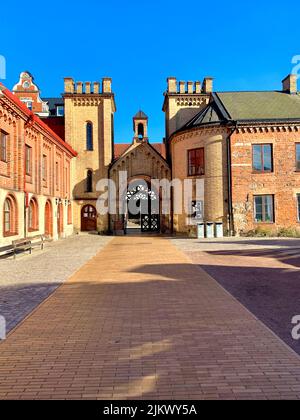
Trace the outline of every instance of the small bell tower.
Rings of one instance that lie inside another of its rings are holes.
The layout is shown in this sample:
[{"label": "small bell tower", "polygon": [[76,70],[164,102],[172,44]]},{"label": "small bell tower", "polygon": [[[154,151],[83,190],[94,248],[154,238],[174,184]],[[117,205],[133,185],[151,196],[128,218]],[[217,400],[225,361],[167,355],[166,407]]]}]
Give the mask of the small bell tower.
[{"label": "small bell tower", "polygon": [[147,144],[149,140],[148,137],[148,117],[143,111],[139,111],[133,118],[134,132],[134,143],[138,143],[147,142]]}]

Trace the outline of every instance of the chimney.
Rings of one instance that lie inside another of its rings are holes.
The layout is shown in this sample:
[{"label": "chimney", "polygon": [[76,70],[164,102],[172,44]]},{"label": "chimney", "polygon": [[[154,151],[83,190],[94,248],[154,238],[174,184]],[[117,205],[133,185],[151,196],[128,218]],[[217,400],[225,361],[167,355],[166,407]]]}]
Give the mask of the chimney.
[{"label": "chimney", "polygon": [[211,77],[206,77],[203,82],[203,92],[206,93],[212,93],[213,91],[213,78]]},{"label": "chimney", "polygon": [[290,94],[296,94],[297,92],[297,75],[295,74],[289,74],[282,82],[282,91]]},{"label": "chimney", "polygon": [[102,93],[112,93],[112,79],[107,77],[105,77],[104,79],[103,77],[102,84]]},{"label": "chimney", "polygon": [[168,87],[168,93],[177,93],[177,79],[174,77],[170,77],[167,79]]}]

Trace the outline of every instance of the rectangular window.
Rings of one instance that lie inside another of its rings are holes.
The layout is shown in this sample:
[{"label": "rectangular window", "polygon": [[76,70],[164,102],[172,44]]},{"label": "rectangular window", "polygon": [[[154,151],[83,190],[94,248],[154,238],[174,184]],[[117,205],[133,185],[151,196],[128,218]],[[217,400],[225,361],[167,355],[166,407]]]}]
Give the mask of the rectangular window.
[{"label": "rectangular window", "polygon": [[298,220],[300,223],[300,194],[297,194],[297,210]]},{"label": "rectangular window", "polygon": [[267,172],[273,172],[273,148],[271,144],[262,144],[260,145],[253,145],[253,170],[256,172],[266,173]]},{"label": "rectangular window", "polygon": [[8,138],[8,134],[3,131],[0,131],[0,160],[4,162],[7,162],[7,154]]},{"label": "rectangular window", "polygon": [[188,176],[200,176],[205,174],[205,163],[204,152],[204,148],[199,148],[197,149],[189,150],[188,153]]},{"label": "rectangular window", "polygon": [[259,196],[255,196],[254,199],[254,213],[255,222],[260,223],[273,223],[274,221],[274,196],[272,195],[263,195]]},{"label": "rectangular window", "polygon": [[26,145],[25,160],[26,173],[27,175],[31,175],[32,173],[32,148],[30,146]]},{"label": "rectangular window", "polygon": [[299,171],[300,171],[300,143],[296,144],[296,170]]},{"label": "rectangular window", "polygon": [[42,168],[42,173],[43,181],[46,181],[47,179],[47,155],[43,155]]},{"label": "rectangular window", "polygon": [[62,117],[64,116],[64,107],[63,105],[59,105],[57,106],[56,107],[56,115]]}]

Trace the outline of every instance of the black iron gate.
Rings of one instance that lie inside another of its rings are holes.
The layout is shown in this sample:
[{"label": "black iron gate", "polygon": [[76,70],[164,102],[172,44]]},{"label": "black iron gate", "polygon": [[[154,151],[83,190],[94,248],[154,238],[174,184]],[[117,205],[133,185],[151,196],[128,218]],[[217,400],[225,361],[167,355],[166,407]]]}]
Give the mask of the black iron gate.
[{"label": "black iron gate", "polygon": [[147,215],[142,215],[141,218],[141,228],[142,232],[157,232],[157,234],[160,230],[160,219],[159,215],[155,214],[149,214]]},{"label": "black iron gate", "polygon": [[160,226],[159,203],[159,195],[155,192],[149,189],[147,185],[134,185],[133,188],[129,189],[127,193],[128,210],[128,214],[130,214],[130,207],[129,205],[131,200],[134,200],[136,204],[140,204],[136,207],[140,207],[141,229],[142,232],[160,232]]}]

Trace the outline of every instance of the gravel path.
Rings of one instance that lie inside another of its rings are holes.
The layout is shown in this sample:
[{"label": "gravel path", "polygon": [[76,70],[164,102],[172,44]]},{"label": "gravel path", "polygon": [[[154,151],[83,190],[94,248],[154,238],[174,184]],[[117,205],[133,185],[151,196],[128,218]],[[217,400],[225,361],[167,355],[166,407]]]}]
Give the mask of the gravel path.
[{"label": "gravel path", "polygon": [[11,258],[0,261],[0,315],[5,317],[7,325],[7,333],[11,330],[29,314],[59,286],[91,258],[96,255],[98,251],[110,242],[111,238],[94,235],[79,235],[63,240],[47,244],[44,251],[35,251],[31,256],[23,254],[17,257],[17,261]]}]

